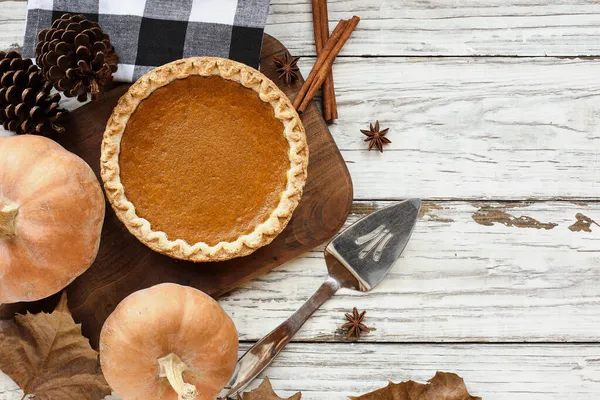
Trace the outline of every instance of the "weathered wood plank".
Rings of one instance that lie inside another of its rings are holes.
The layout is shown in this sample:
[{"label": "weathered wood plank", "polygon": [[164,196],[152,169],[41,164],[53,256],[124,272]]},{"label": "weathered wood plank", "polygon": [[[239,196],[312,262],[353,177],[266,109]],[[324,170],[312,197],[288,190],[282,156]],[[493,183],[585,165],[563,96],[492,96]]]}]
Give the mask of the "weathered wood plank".
[{"label": "weathered wood plank", "polygon": [[[340,120],[330,128],[353,176],[356,199],[377,199],[419,196],[426,198],[520,199],[541,198],[598,198],[600,191],[598,180],[598,152],[600,148],[600,86],[588,77],[600,75],[600,61],[555,59],[494,58],[480,59],[450,58],[344,58],[335,63],[335,72]],[[382,154],[368,150],[359,129],[365,129],[377,119],[390,130],[387,136],[392,142]],[[302,72],[307,73],[313,61],[303,59]]]},{"label": "weathered wood plank", "polygon": [[[600,12],[594,0],[564,0],[549,2],[542,0],[527,0],[516,3],[497,0],[483,2],[472,0],[458,2],[446,0],[433,3],[416,0],[398,1],[369,0],[368,5],[362,0],[329,0],[331,28],[340,19],[356,14],[362,17],[359,28],[343,50],[342,55],[469,55],[572,56],[600,55]],[[315,55],[312,31],[310,1],[274,0],[271,4],[266,31],[279,39],[294,53],[300,55]],[[16,42],[20,43],[26,11],[26,1],[1,1],[0,6],[0,50]]]},{"label": "weathered wood plank", "polygon": [[[290,396],[297,391],[303,391],[303,400],[344,400],[349,395],[358,395],[386,385],[388,380],[399,381],[411,379],[422,382],[432,377],[437,370],[456,372],[463,377],[470,392],[487,400],[561,400],[565,399],[590,400],[597,399],[600,376],[600,345],[449,345],[365,344],[290,344],[264,373],[269,376],[275,390],[283,397]],[[0,372],[0,400],[20,400],[21,392],[12,390],[16,385]],[[106,400],[120,400],[116,395],[107,397]],[[256,380],[251,387],[255,387],[260,381]],[[248,348],[247,344],[242,346],[242,351]]]},{"label": "weathered wood plank", "polygon": [[16,384],[15,382],[5,375],[0,371],[0,400],[22,400],[23,393]]},{"label": "weathered wood plank", "polygon": [[[373,292],[366,294],[344,290],[322,306],[294,338],[299,341],[345,341],[344,333],[338,328],[345,322],[343,314],[355,307],[368,311],[366,324],[376,329],[362,340],[382,342],[475,342],[598,341],[600,291],[600,226],[588,220],[600,220],[600,203],[574,204],[566,202],[532,203],[508,203],[426,202],[423,209],[423,214],[401,259]],[[326,277],[326,268],[320,248],[285,265],[220,299],[224,309],[232,315],[243,340],[257,340],[287,318],[313,293]],[[356,202],[348,224],[390,202]]]},{"label": "weathered wood plank", "polygon": [[[527,0],[516,3],[497,0],[483,2],[472,0],[458,2],[447,0],[433,2],[416,0],[399,1],[371,0],[367,3],[363,0],[329,0],[329,9],[331,30],[338,20],[356,14],[362,18],[359,28],[345,47],[341,55],[518,55],[522,56],[589,55],[600,55],[600,11],[593,0],[575,1],[569,0],[549,2],[542,0]],[[294,0],[272,0],[266,31],[279,39],[293,52],[299,55],[314,54],[310,2],[298,2]]]},{"label": "weathered wood plank", "polygon": [[598,393],[597,381],[600,376],[599,347],[566,345],[562,346],[488,345],[383,345],[361,344],[353,345],[297,344],[285,350],[266,373],[271,377],[274,388],[284,397],[301,390],[307,400],[339,400],[385,386],[390,379],[396,382],[412,379],[423,383],[435,374],[436,370],[456,372],[464,378],[470,392],[487,400],[513,399],[520,400],[573,398],[582,399],[595,399]]},{"label": "weathered wood plank", "polygon": [[0,50],[15,49],[19,50],[23,43],[23,38],[25,26],[25,21],[27,2],[15,1],[2,1],[0,4]]},{"label": "weathered wood plank", "polygon": [[[364,337],[364,341],[381,342],[463,342],[467,341],[506,342],[586,342],[598,340],[600,288],[596,283],[600,277],[600,226],[592,220],[600,221],[600,203],[574,204],[566,202],[512,203],[426,202],[419,222],[402,258],[385,279],[372,293],[364,294],[343,290],[319,310],[295,337],[296,341],[345,341],[344,334],[339,328],[344,321],[343,313],[355,306],[368,311],[366,323],[376,330]],[[316,249],[220,299],[222,305],[235,321],[242,340],[253,341],[263,336],[284,320],[306,300],[327,276],[321,249]],[[356,202],[348,224],[390,202]]]}]

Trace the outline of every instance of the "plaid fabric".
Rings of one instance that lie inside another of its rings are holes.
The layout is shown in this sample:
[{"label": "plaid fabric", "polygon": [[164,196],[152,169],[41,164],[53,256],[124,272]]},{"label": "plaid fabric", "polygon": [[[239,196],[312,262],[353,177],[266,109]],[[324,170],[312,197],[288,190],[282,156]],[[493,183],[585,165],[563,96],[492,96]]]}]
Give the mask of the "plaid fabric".
[{"label": "plaid fabric", "polygon": [[259,64],[264,26],[268,12],[269,0],[29,0],[23,54],[27,57],[34,57],[38,32],[50,26],[52,22],[66,12],[86,15],[88,19],[97,21],[109,36],[119,57],[119,67],[114,80],[132,82],[155,67],[177,59],[195,56],[215,56],[232,59],[257,68]]}]

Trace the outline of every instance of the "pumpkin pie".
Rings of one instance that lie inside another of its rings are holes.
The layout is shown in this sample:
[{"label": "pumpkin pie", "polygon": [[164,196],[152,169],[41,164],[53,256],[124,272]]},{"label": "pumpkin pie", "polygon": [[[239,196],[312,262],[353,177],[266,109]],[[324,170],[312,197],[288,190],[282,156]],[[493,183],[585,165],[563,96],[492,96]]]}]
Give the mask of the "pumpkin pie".
[{"label": "pumpkin pie", "polygon": [[155,69],[139,79],[119,101],[108,122],[102,143],[101,172],[107,196],[118,217],[139,240],[154,250],[175,258],[198,262],[224,260],[246,255],[269,243],[285,228],[300,200],[307,175],[308,149],[305,132],[299,117],[286,95],[271,81],[257,70],[230,60],[208,57],[199,57],[175,61]]}]

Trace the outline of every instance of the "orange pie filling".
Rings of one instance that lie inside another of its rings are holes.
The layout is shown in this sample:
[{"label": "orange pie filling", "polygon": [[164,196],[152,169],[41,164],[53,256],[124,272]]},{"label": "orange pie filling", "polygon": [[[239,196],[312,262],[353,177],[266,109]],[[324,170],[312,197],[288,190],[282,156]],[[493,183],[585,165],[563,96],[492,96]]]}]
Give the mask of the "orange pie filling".
[{"label": "orange pie filling", "polygon": [[213,246],[221,242],[231,242],[254,231],[256,227],[267,220],[278,205],[287,184],[287,172],[290,168],[289,145],[284,135],[284,124],[275,117],[272,106],[260,100],[256,92],[237,83],[217,76],[202,77],[194,75],[183,79],[178,79],[156,90],[140,103],[128,122],[122,137],[119,159],[121,181],[125,189],[125,194],[135,207],[137,215],[148,220],[153,230],[165,232],[169,240],[184,239],[190,246],[201,241]]}]

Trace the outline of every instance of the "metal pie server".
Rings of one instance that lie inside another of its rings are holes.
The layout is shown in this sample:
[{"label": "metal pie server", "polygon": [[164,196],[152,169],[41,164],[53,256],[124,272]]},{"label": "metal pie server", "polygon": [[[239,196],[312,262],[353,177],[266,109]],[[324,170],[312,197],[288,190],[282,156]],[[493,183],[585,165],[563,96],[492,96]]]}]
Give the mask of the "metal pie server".
[{"label": "metal pie server", "polygon": [[342,287],[366,292],[379,283],[398,259],[406,246],[418,217],[421,199],[410,199],[371,214],[352,225],[335,237],[325,249],[325,258],[329,274],[328,278],[310,299],[288,319],[259,341],[239,359],[234,375],[226,387],[225,399],[240,392],[270,364],[306,321],[325,301],[329,299]]}]

